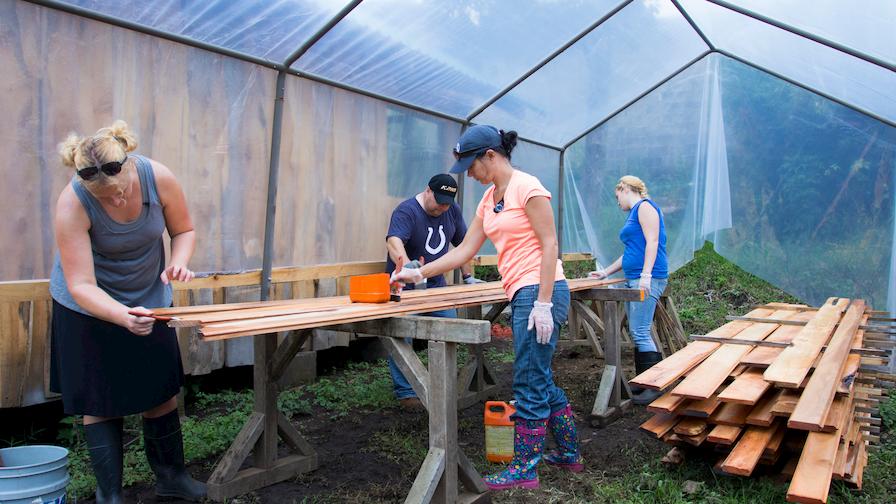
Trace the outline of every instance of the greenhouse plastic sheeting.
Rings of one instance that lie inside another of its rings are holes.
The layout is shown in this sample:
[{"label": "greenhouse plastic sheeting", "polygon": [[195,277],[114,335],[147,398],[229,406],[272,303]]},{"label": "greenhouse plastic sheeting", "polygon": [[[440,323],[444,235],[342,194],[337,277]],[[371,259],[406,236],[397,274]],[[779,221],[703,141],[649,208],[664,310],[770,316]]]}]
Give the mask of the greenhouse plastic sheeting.
[{"label": "greenhouse plastic sheeting", "polygon": [[892,0],[863,0],[859,3],[840,0],[812,0],[811,4],[803,0],[728,0],[733,4],[765,17],[773,19],[792,27],[850,48],[858,52],[896,64],[896,3]]},{"label": "greenhouse plastic sheeting", "polygon": [[158,0],[146,1],[124,0],[68,0],[64,3],[72,4],[166,32],[184,36],[203,42],[281,63],[330,20],[348,2],[341,0],[318,1],[314,0]]},{"label": "greenhouse plastic sheeting", "polygon": [[445,172],[454,161],[450,151],[460,132],[459,124],[298,77],[287,77],[283,129],[277,197],[277,212],[274,255],[274,266],[287,266],[368,260],[384,260],[386,255],[385,240],[391,213],[400,202],[424,190],[432,174]]},{"label": "greenhouse plastic sheeting", "polygon": [[[512,165],[519,170],[536,176],[551,194],[551,205],[556,219],[560,199],[559,186],[559,151],[523,141],[521,140],[511,154]],[[484,194],[487,187],[469,177],[464,173],[457,177],[464,177],[463,202],[464,215],[468,224],[472,222],[476,209]],[[487,240],[481,249],[479,253],[485,255],[495,254],[496,250],[491,242]]]},{"label": "greenhouse plastic sheeting", "polygon": [[[712,97],[714,73],[707,56],[570,147],[564,156],[564,252],[590,251],[594,254],[599,268],[608,266],[623,253],[618,234],[628,214],[618,208],[614,192],[615,186],[622,175],[635,175],[644,180],[651,196],[663,211],[668,238],[667,247],[670,271],[692,259],[694,250],[702,243],[701,218],[704,174],[706,170],[708,130],[710,125],[721,126],[717,101]],[[724,166],[712,166],[711,170],[726,170]]]},{"label": "greenhouse plastic sheeting", "polygon": [[7,153],[6,184],[0,204],[4,219],[0,220],[0,251],[6,259],[0,265],[0,280],[47,278],[56,248],[52,228],[56,198],[73,173],[60,163],[55,147],[71,130],[87,135],[119,118],[126,119],[139,139],[138,152],[166,164],[182,183],[197,234],[197,246],[190,267],[198,271],[238,270],[261,267],[266,191],[275,72],[266,68],[27,3],[0,3],[0,33],[13,50],[0,51],[0,86],[4,91],[3,111],[8,119],[0,129],[0,150]]},{"label": "greenhouse plastic sheeting", "polygon": [[[714,45],[752,63],[890,121],[896,122],[896,73],[745,16],[725,8],[700,0],[680,0],[683,6]],[[888,38],[892,45],[896,43],[896,39],[891,29]]]},{"label": "greenhouse plastic sheeting", "polygon": [[478,123],[512,125],[522,136],[560,146],[570,141],[707,50],[708,48],[671,3],[642,0],[631,3],[577,42],[473,119]]},{"label": "greenhouse plastic sheeting", "polygon": [[894,182],[896,170],[896,130],[856,112],[725,57],[721,67],[733,226],[711,237],[718,252],[740,266],[811,303],[823,303],[828,296],[862,297],[879,310],[887,307],[894,308],[893,285]]},{"label": "greenhouse plastic sheeting", "polygon": [[292,66],[297,69],[443,113],[463,118],[612,9],[621,0],[566,1],[560,10],[555,2],[520,2],[513,0],[497,0],[485,2],[458,2],[399,0],[367,0],[358,6]]}]

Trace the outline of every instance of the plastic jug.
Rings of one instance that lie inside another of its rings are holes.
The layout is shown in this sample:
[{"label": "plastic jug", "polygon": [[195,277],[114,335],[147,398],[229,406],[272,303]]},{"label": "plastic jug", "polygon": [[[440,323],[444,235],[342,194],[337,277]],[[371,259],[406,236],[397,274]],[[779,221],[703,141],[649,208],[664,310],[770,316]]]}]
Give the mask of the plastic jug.
[{"label": "plastic jug", "polygon": [[510,418],[516,411],[512,404],[501,401],[487,401],[485,405],[484,419],[485,431],[485,448],[487,461],[496,462],[509,462],[514,456],[514,420]]}]

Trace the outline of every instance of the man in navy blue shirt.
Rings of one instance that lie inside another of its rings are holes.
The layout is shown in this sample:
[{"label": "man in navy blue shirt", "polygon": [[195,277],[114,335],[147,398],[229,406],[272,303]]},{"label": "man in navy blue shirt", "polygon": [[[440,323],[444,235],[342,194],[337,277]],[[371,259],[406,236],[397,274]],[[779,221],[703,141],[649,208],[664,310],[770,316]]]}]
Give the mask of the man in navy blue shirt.
[{"label": "man in navy blue shirt", "polygon": [[[386,272],[392,273],[399,258],[405,263],[422,258],[424,263],[434,261],[446,253],[450,245],[457,246],[463,241],[467,228],[460,208],[454,200],[457,192],[457,183],[450,174],[439,174],[432,177],[424,191],[398,205],[392,214],[386,240],[387,248]],[[409,410],[422,409],[422,405],[407,380],[390,357],[389,362],[396,397],[403,408]],[[469,284],[482,282],[472,276],[472,267],[468,264],[461,267],[464,282]],[[427,278],[427,289],[446,286],[444,275]],[[451,309],[425,313],[428,316],[456,318],[456,310]],[[406,285],[404,290],[413,289],[414,285]]]}]

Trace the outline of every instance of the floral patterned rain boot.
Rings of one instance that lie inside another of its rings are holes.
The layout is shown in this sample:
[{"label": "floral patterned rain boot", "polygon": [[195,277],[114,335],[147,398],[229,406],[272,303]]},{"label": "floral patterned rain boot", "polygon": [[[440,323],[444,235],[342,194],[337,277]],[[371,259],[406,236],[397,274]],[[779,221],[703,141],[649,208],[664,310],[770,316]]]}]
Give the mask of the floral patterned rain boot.
[{"label": "floral patterned rain boot", "polygon": [[542,457],[545,437],[547,420],[529,420],[517,419],[515,425],[514,448],[514,456],[507,468],[497,474],[489,475],[484,478],[486,485],[492,490],[502,490],[516,488],[535,489],[539,487],[539,483],[536,468]]},{"label": "floral patterned rain boot", "polygon": [[564,408],[551,414],[548,420],[548,426],[559,448],[545,455],[544,460],[549,464],[577,473],[584,469],[584,461],[578,449],[576,425],[571,405],[567,404]]}]

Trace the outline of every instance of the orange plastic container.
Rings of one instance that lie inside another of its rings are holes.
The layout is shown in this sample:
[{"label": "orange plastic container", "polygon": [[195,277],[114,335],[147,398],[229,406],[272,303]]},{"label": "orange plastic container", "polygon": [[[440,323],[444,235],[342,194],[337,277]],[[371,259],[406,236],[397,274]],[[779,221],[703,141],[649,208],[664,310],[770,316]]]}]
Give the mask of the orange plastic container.
[{"label": "orange plastic container", "polygon": [[377,274],[363,275],[350,277],[349,282],[349,297],[352,302],[373,303],[385,303],[390,301],[390,275],[387,273],[379,273]]},{"label": "orange plastic container", "polygon": [[514,457],[514,420],[510,417],[517,411],[511,404],[501,401],[487,401],[485,405],[484,417],[486,458],[492,462],[509,462]]}]

